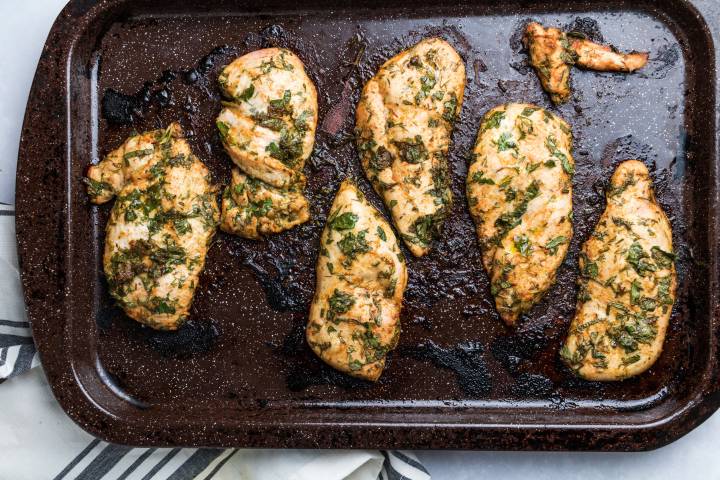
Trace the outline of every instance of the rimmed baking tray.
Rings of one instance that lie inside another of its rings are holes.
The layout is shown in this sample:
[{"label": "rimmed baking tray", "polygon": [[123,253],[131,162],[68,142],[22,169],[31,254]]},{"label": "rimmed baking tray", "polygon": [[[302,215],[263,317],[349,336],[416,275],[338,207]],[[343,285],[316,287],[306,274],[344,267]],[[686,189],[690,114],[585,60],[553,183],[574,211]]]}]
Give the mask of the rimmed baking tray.
[{"label": "rimmed baking tray", "polygon": [[[185,2],[129,0],[73,1],[61,12],[47,40],[30,95],[21,142],[17,180],[17,231],[25,297],[33,330],[53,392],[66,412],[82,427],[103,439],[124,444],[197,446],[644,450],[667,444],[695,427],[718,407],[718,185],[716,52],[713,44],[720,8],[711,1],[439,2],[313,0],[296,5],[270,0]],[[178,333],[156,333],[127,319],[109,298],[100,267],[105,226],[110,206],[91,207],[81,183],[85,170],[135,130],[157,128],[177,119],[184,127],[195,152],[209,165],[218,184],[228,181],[230,164],[212,124],[219,107],[218,70],[235,56],[270,44],[291,48],[302,58],[319,91],[321,128],[307,170],[313,220],[262,243],[219,234],[212,246],[188,324]],[[303,332],[313,288],[317,241],[336,187],[344,176],[358,177],[362,189],[379,204],[360,171],[352,136],[354,108],[362,85],[386,58],[424,37],[439,35],[454,45],[467,63],[468,89],[451,150],[452,185],[456,201],[442,239],[426,259],[409,258],[410,284],[406,295],[401,341],[376,385],[352,380],[323,366],[304,343]],[[574,181],[575,236],[555,286],[514,332],[505,328],[494,312],[464,196],[466,161],[482,114],[493,105],[510,101],[528,101],[553,109],[573,126],[577,172]],[[652,167],[657,193],[673,224],[681,283],[663,356],[649,372],[625,382],[602,384],[576,380],[558,361],[557,351],[575,308],[578,247],[588,237],[604,206],[603,186],[616,163],[638,157]],[[574,99],[560,108],[551,107],[521,51],[520,30],[528,18],[574,29],[625,49],[651,50],[650,64],[636,75],[573,71]]]}]

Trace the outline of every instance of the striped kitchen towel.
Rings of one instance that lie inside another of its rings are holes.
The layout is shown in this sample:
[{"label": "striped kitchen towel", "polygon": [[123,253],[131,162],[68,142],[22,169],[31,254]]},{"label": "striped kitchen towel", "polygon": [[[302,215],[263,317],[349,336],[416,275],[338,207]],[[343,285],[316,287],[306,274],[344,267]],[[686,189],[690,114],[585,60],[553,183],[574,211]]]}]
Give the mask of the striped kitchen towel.
[{"label": "striped kitchen towel", "polygon": [[35,368],[39,363],[24,308],[16,254],[14,212],[12,207],[0,204],[0,384],[0,427],[0,479],[27,480],[47,479],[122,480],[302,480],[430,480],[430,475],[412,452],[357,450],[252,450],[248,449],[136,448],[110,444],[94,438],[79,428],[64,414],[52,395],[41,368]]}]

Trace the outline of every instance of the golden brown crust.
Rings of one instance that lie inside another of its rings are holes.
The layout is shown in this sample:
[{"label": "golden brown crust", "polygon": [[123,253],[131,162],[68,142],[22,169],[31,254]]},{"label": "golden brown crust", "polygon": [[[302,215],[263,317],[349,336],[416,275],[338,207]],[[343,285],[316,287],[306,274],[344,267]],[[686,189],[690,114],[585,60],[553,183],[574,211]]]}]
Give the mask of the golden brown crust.
[{"label": "golden brown crust", "polygon": [[356,112],[356,137],[362,165],[367,176],[391,213],[395,226],[409,249],[416,256],[425,255],[430,249],[433,240],[439,236],[452,202],[447,157],[453,125],[460,112],[465,87],[465,65],[457,53],[446,41],[431,37],[389,59],[365,85]]},{"label": "golden brown crust", "polygon": [[572,174],[575,167],[571,153],[572,136],[568,126],[562,119],[543,109],[531,104],[506,104],[492,109],[483,117],[467,179],[467,197],[483,254],[483,263],[490,277],[491,287],[499,314],[508,325],[514,325],[520,316],[536,304],[554,282],[556,273],[564,258],[572,236]]},{"label": "golden brown crust", "polygon": [[385,367],[385,355],[397,345],[400,332],[399,318],[405,289],[407,284],[407,269],[397,240],[390,225],[374,207],[370,205],[352,181],[346,179],[340,186],[332,206],[321,238],[317,269],[316,291],[310,310],[306,332],[307,343],[321,359],[333,367],[350,375],[373,381],[378,379]]},{"label": "golden brown crust", "polygon": [[93,203],[102,204],[117,195],[106,229],[106,239],[103,263],[111,294],[130,317],[155,329],[174,330],[187,316],[209,246],[218,222],[218,208],[208,169],[191,151],[178,124],[173,123],[167,129],[152,131],[131,137],[97,165],[91,166],[88,171],[88,192]]},{"label": "golden brown crust", "polygon": [[588,380],[610,381],[624,379],[644,372],[656,361],[661,352],[674,300],[677,281],[672,243],[671,225],[655,199],[648,171],[642,162],[631,160],[622,163],[613,174],[607,194],[607,206],[592,235],[583,246],[580,256],[580,288],[576,312],[560,356],[577,375]]}]

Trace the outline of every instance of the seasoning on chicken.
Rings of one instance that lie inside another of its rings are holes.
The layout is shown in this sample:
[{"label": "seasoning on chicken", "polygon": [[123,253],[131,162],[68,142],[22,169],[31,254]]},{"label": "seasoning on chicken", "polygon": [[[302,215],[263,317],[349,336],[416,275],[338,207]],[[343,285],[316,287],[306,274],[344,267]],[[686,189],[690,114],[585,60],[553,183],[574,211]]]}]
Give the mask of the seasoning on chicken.
[{"label": "seasoning on chicken", "polygon": [[239,169],[233,169],[232,182],[224,196],[221,229],[248,238],[260,238],[265,235],[282,231],[304,222],[309,218],[308,204],[302,193],[305,183],[303,168],[313,149],[318,111],[316,89],[306,73],[303,64],[297,56],[285,49],[271,48],[252,52],[237,59],[225,67],[219,77],[219,82],[224,95],[231,100],[225,102],[216,122],[224,147]]},{"label": "seasoning on chicken", "polygon": [[611,47],[598,44],[589,40],[579,33],[575,32],[566,33],[556,28],[551,27],[545,28],[536,22],[532,22],[527,25],[523,39],[523,43],[529,52],[530,62],[535,69],[543,87],[550,95],[552,101],[557,104],[566,102],[571,94],[569,85],[570,67],[574,65],[597,71],[632,72],[643,67],[648,62],[648,53],[633,52],[626,54],[622,54]]},{"label": "seasoning on chicken", "polygon": [[222,205],[221,229],[226,232],[233,233],[245,238],[254,239],[260,239],[270,234],[282,232],[303,223],[309,219],[309,205],[302,192],[305,183],[299,181],[285,189],[279,189],[259,180],[247,176],[238,169],[232,168],[232,185],[223,192]]},{"label": "seasoning on chicken", "polygon": [[563,360],[579,376],[589,380],[608,381],[624,379],[641,373],[650,368],[660,355],[674,300],[677,280],[673,254],[671,225],[655,198],[647,168],[642,162],[632,160],[622,163],[616,170],[606,193],[607,205],[591,237],[583,246],[579,261],[580,275],[577,309],[565,343],[560,352]]},{"label": "seasoning on chicken", "polygon": [[102,204],[117,196],[106,229],[106,239],[103,262],[110,292],[129,317],[158,330],[175,330],[187,316],[210,243],[218,222],[218,208],[208,169],[191,151],[178,124],[174,122],[166,129],[152,131],[131,137],[98,164],[90,167],[86,180],[88,193],[93,204]]},{"label": "seasoning on chicken", "polygon": [[321,239],[317,269],[316,292],[311,306],[306,333],[308,343],[316,354],[332,367],[353,376],[373,381],[377,380],[384,369],[386,354],[397,345],[400,332],[399,318],[407,279],[407,268],[397,240],[390,225],[368,201],[351,180],[345,180],[341,185],[333,203]]},{"label": "seasoning on chicken", "polygon": [[356,137],[361,160],[366,175],[384,201],[403,240],[415,256],[425,255],[431,247],[432,241],[440,236],[443,222],[450,210],[452,199],[447,157],[454,122],[459,117],[465,85],[465,67],[462,59],[448,43],[438,38],[430,38],[422,41],[385,62],[374,77],[365,84],[356,113]]},{"label": "seasoning on chicken", "polygon": [[491,280],[491,289],[499,314],[508,325],[514,325],[520,316],[537,303],[554,282],[557,270],[565,257],[572,234],[572,177],[574,169],[571,132],[565,121],[544,109],[528,104],[506,104],[490,110],[482,120],[467,178],[467,195],[471,214],[475,222],[483,257],[483,262]]}]

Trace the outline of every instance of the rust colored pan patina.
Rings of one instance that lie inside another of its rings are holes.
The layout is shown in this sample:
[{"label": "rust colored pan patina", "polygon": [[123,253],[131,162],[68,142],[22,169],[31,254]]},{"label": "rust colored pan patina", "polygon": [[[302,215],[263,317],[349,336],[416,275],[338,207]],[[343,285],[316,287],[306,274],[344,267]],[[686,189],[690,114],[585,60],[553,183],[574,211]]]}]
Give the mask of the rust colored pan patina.
[{"label": "rust colored pan patina", "polygon": [[[718,351],[720,328],[718,265],[719,205],[716,52],[720,22],[720,7],[712,0],[537,2],[454,1],[440,2],[312,0],[292,5],[275,0],[256,1],[72,0],[57,19],[41,57],[26,112],[17,173],[17,231],[25,299],[44,367],[57,400],[73,419],[92,434],[116,443],[161,446],[646,450],[675,441],[709,416],[720,405]],[[221,107],[217,77],[221,68],[239,55],[268,46],[288,47],[302,59],[319,93],[320,119],[315,149],[306,167],[312,220],[260,243],[219,233],[211,247],[188,322],[177,332],[156,332],[128,319],[110,298],[100,265],[109,206],[91,206],[82,181],[86,170],[131,134],[180,122],[195,154],[210,168],[217,185],[229,183],[231,163],[218,138],[214,120]],[[410,281],[405,295],[400,342],[378,383],[370,383],[344,376],[319,362],[303,339],[312,294],[319,237],[337,186],[346,177],[354,177],[371,202],[387,214],[361,171],[353,135],[355,106],[363,85],[389,57],[429,36],[442,37],[458,51],[467,65],[467,86],[449,157],[454,203],[442,236],[423,259],[406,254]],[[511,331],[496,314],[465,197],[467,162],[482,115],[497,104],[511,102],[533,102],[565,118],[574,134],[574,237],[554,287]],[[673,225],[680,286],[662,356],[648,372],[623,382],[595,383],[576,379],[557,356],[575,308],[578,252],[604,209],[604,187],[617,163],[630,158],[640,159],[650,167],[657,196]],[[524,24],[531,20],[580,32],[597,41],[650,53],[649,65],[632,75],[575,71],[572,97],[566,104],[553,107],[528,63],[521,41]]]}]

